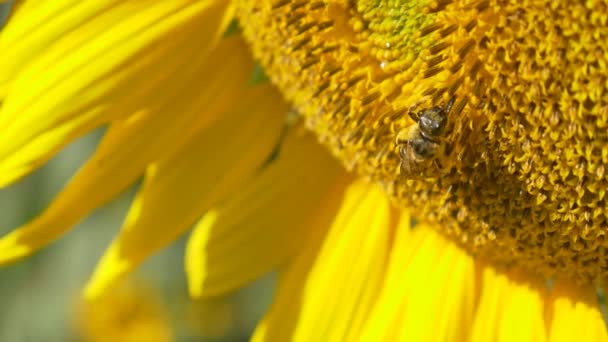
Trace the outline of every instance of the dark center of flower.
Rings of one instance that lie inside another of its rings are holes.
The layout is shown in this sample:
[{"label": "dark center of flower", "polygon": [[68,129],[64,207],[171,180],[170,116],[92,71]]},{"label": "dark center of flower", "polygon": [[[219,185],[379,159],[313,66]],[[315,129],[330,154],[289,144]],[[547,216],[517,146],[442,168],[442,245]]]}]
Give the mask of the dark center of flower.
[{"label": "dark center of flower", "polygon": [[608,162],[608,11],[604,1],[445,1],[363,0],[359,1],[239,0],[237,7],[244,33],[273,82],[306,119],[308,125],[347,167],[380,183],[401,206],[414,208],[419,218],[433,224],[472,253],[501,264],[521,266],[550,277],[566,277],[586,282],[607,279],[608,242],[605,237],[608,228],[605,193],[608,187],[605,166]]}]

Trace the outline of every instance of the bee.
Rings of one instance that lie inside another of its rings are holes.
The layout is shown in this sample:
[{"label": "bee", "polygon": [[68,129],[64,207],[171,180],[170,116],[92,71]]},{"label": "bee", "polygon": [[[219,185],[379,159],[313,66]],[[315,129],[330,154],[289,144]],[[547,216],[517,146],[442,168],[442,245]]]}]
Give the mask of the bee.
[{"label": "bee", "polygon": [[444,107],[438,106],[432,107],[417,113],[410,112],[410,116],[417,123],[408,127],[398,133],[396,142],[399,147],[399,152],[401,160],[401,170],[403,175],[410,177],[418,177],[427,168],[429,164],[436,156],[441,148],[441,141],[446,129],[448,121],[448,116],[456,97],[452,97]]}]

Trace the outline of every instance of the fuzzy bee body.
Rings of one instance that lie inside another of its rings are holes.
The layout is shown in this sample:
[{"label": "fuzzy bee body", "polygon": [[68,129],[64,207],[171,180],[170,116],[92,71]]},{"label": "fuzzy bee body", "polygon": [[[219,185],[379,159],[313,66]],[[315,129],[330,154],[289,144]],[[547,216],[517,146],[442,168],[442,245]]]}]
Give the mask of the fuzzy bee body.
[{"label": "fuzzy bee body", "polygon": [[447,126],[448,116],[454,102],[454,98],[452,98],[445,107],[434,107],[426,109],[416,114],[410,113],[416,124],[408,127],[401,131],[397,136],[396,142],[399,147],[399,152],[401,160],[401,173],[408,178],[412,178],[419,177],[434,159],[441,148],[441,142]]}]

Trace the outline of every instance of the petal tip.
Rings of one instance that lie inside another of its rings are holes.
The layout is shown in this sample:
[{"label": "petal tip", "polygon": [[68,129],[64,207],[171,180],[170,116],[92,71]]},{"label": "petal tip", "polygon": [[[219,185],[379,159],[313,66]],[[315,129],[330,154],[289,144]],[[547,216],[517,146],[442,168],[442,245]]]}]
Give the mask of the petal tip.
[{"label": "petal tip", "polygon": [[91,278],[87,283],[83,291],[83,295],[86,300],[95,300],[99,298],[109,291],[113,287],[128,273],[134,269],[135,263],[131,260],[126,259],[121,256],[115,248],[110,247],[97,266]]}]

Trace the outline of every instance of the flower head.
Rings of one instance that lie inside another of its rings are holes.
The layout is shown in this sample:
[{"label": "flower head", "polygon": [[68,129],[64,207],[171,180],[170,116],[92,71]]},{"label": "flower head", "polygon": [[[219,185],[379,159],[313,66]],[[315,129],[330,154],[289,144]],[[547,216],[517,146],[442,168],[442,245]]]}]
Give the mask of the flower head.
[{"label": "flower head", "polygon": [[[101,125],[108,128],[98,148],[44,213],[0,239],[0,264],[23,258],[53,240],[143,175],[143,180],[121,230],[101,260],[85,291],[88,298],[99,298],[149,256],[195,225],[184,253],[190,294],[197,299],[225,294],[276,268],[281,272],[275,302],[257,328],[254,339],[270,341],[437,340],[569,340],[574,336],[606,340],[607,336],[595,290],[606,279],[605,205],[606,123],[606,4],[601,1],[377,1],[204,0],[90,1],[67,0],[50,2],[24,1],[0,36],[0,185],[11,184],[44,163],[68,142]],[[273,83],[251,81],[255,65],[245,40]],[[244,34],[224,34],[235,16]],[[304,132],[302,121],[315,135]],[[331,156],[315,139],[330,149]]]},{"label": "flower head", "polygon": [[[360,1],[356,2],[238,1],[238,14],[253,49],[283,93],[307,119],[307,123],[348,167],[384,185],[388,193],[402,206],[417,209],[417,217],[432,223],[471,252],[501,264],[516,264],[549,277],[565,277],[583,282],[602,281],[608,276],[606,265],[606,184],[608,99],[606,93],[608,71],[606,45],[608,12],[606,2],[494,1]],[[408,130],[424,129],[421,114],[450,107],[443,114],[447,125],[440,136],[428,133],[414,142],[407,142]],[[400,147],[394,141],[401,130],[405,144],[415,145]],[[422,145],[433,147],[433,158]]]}]

